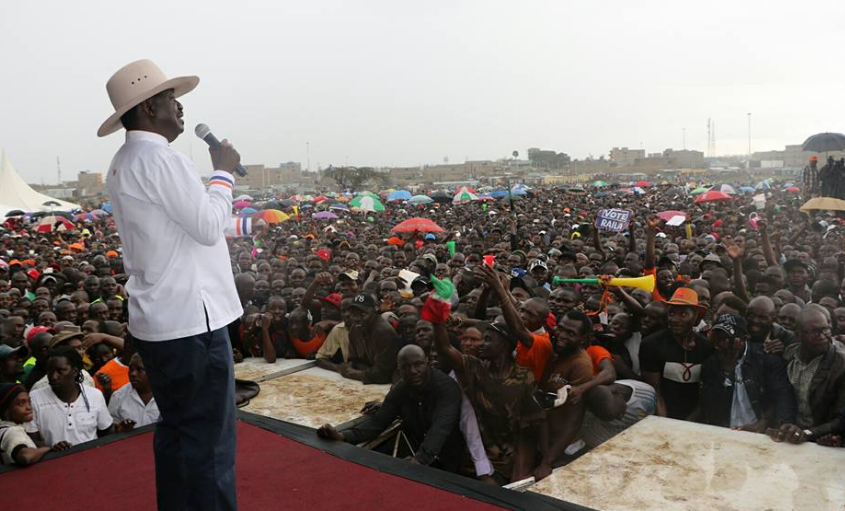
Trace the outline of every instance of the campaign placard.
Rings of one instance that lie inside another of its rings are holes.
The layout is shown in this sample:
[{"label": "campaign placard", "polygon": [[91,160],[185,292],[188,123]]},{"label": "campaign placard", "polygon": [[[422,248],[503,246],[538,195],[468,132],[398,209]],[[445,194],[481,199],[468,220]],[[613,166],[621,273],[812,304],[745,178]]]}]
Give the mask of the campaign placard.
[{"label": "campaign placard", "polygon": [[600,231],[617,232],[622,232],[627,230],[633,213],[629,210],[613,209],[605,209],[599,211],[595,225]]}]

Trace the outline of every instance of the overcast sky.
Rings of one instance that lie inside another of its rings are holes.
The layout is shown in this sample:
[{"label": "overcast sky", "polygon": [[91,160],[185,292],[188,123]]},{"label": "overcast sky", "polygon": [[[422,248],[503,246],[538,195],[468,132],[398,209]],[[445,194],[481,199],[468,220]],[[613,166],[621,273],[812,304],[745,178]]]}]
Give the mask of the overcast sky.
[{"label": "overcast sky", "polygon": [[747,152],[747,112],[752,112],[752,150],[779,149],[819,131],[845,131],[842,101],[845,70],[836,56],[841,52],[845,1],[770,2],[761,0],[689,2],[669,1],[494,1],[432,0],[425,2],[367,0],[233,1],[0,1],[0,6],[0,142],[20,174],[30,182],[56,182],[56,157],[60,155],[64,179],[73,179],[79,170],[103,171],[123,139],[122,132],[99,140],[94,132],[112,111],[104,84],[119,67],[141,58],[153,59],[168,75],[195,74],[202,78],[197,90],[183,98],[187,130],[173,145],[193,157],[203,174],[211,169],[206,151],[192,133],[195,123],[207,122],[218,136],[232,139],[246,164],[307,161],[306,142],[310,142],[311,169],[321,165],[416,165],[502,157],[534,146],[566,152],[576,158],[606,154],[612,146],[642,147],[651,153],[681,146],[685,127],[687,148],[707,150],[706,119],[716,121],[718,154]]}]

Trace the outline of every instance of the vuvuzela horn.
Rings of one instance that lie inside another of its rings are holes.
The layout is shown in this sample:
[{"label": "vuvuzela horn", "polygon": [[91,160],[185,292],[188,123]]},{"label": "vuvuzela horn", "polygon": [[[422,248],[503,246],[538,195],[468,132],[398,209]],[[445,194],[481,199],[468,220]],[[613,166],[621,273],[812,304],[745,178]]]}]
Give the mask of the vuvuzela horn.
[{"label": "vuvuzela horn", "polygon": [[[608,285],[611,286],[638,288],[649,292],[653,292],[655,285],[655,278],[652,274],[640,277],[633,278],[623,277],[609,277]],[[598,278],[574,279],[566,279],[558,277],[554,277],[552,282],[556,285],[572,283],[591,285],[601,285],[604,281]]]}]

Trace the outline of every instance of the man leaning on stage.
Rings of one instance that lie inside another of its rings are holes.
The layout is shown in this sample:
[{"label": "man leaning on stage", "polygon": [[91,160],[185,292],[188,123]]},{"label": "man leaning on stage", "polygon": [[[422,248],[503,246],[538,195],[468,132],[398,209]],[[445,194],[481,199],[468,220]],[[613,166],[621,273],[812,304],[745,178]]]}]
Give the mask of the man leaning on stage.
[{"label": "man leaning on stage", "polygon": [[123,67],[110,78],[106,87],[115,111],[97,132],[102,137],[125,127],[127,139],[115,155],[108,170],[107,183],[123,248],[123,262],[129,278],[125,288],[129,296],[129,330],[136,340],[161,416],[154,439],[158,509],[163,510],[236,510],[235,461],[236,414],[234,396],[233,359],[227,325],[243,315],[234,283],[224,233],[247,234],[252,221],[231,218],[233,175],[241,157],[225,139],[219,148],[210,150],[214,171],[204,187],[191,160],[169,146],[184,131],[183,108],[177,98],[193,90],[200,79],[194,76],[168,79],[152,61],[140,60]]}]

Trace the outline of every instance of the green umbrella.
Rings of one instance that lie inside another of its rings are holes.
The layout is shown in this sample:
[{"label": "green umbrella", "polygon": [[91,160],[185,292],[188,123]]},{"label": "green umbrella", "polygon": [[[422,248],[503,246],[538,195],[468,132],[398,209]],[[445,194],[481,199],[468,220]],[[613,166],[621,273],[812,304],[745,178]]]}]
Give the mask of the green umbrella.
[{"label": "green umbrella", "polygon": [[691,195],[699,195],[708,191],[709,191],[709,188],[700,187],[695,189],[691,192]]},{"label": "green umbrella", "polygon": [[357,208],[362,211],[379,212],[385,209],[383,205],[379,199],[375,197],[358,195],[359,196],[350,201],[349,206],[353,208]]},{"label": "green umbrella", "polygon": [[592,183],[592,186],[597,187],[603,187],[608,186],[608,183],[604,181],[600,180],[598,180]]}]

